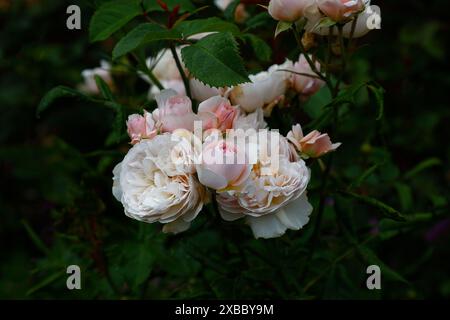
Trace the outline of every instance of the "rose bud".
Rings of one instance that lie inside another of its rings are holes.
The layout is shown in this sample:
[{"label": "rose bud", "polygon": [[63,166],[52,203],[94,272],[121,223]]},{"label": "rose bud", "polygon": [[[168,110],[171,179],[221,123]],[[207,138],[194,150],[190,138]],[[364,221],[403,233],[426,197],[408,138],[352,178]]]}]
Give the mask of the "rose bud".
[{"label": "rose bud", "polygon": [[157,134],[157,130],[155,126],[155,121],[154,121],[151,113],[144,111],[144,116],[137,114],[133,114],[129,116],[126,123],[127,127],[127,132],[131,140],[131,144],[135,144],[144,138],[149,139],[153,138]]},{"label": "rose bud", "polygon": [[301,18],[304,14],[304,10],[310,5],[314,3],[314,0],[271,0],[268,7],[268,11],[271,16],[276,20],[290,22],[294,22]]},{"label": "rose bud", "polygon": [[228,99],[224,98],[220,96],[211,97],[211,98],[199,104],[198,113],[199,117],[204,121],[203,128],[206,129],[218,129],[224,131],[233,127],[233,123],[236,116],[238,112],[237,108],[231,105]]},{"label": "rose bud", "polygon": [[165,89],[155,96],[157,102],[158,108],[153,111],[153,117],[161,127],[162,132],[171,132],[177,129],[185,129],[193,131],[194,127],[194,122],[199,118],[193,113],[191,100],[186,96],[178,95],[176,91],[169,89]]},{"label": "rose bud", "polygon": [[315,130],[304,136],[300,125],[298,124],[293,126],[291,131],[288,132],[287,137],[290,142],[293,143],[296,148],[301,154],[302,158],[316,158],[321,156],[329,152],[336,150],[342,143],[334,143],[333,145],[328,135],[329,134],[321,134],[319,131]]},{"label": "rose bud", "polygon": [[322,13],[334,21],[338,22],[342,22],[350,19],[354,15],[364,10],[365,5],[363,0],[318,0],[318,6]]},{"label": "rose bud", "polygon": [[[251,171],[251,165],[245,163],[246,161],[245,157],[241,157],[237,145],[228,141],[221,139],[207,139],[203,145],[202,160],[201,164],[197,164],[197,172],[199,180],[202,184],[216,190],[222,190],[226,188],[231,188],[240,186],[248,177]],[[241,164],[239,160],[243,160]]]}]

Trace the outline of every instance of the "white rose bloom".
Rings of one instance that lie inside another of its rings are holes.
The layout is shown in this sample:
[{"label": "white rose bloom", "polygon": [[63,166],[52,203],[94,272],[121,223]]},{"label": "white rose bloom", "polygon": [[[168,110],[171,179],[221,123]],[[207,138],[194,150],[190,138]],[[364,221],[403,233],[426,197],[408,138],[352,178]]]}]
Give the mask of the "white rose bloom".
[{"label": "white rose bloom", "polygon": [[123,161],[116,166],[114,170],[113,195],[122,203],[126,215],[137,220],[149,223],[157,222],[164,223],[163,232],[179,233],[188,229],[192,220],[198,215],[206,198],[206,190],[191,173],[190,166],[179,166],[169,160],[173,149],[179,142],[179,138],[173,139],[171,134],[163,134],[149,140],[143,140],[131,148]]},{"label": "white rose bloom", "polygon": [[[256,238],[271,238],[283,235],[287,229],[298,230],[306,224],[312,211],[312,207],[309,203],[306,194],[306,188],[310,178],[310,170],[306,167],[305,162],[292,154],[287,141],[284,137],[272,131],[268,137],[280,138],[280,144],[278,158],[278,166],[271,166],[273,163],[267,152],[258,153],[258,162],[254,165],[245,185],[237,190],[232,189],[217,193],[220,214],[224,220],[231,221],[241,218],[245,218],[247,224],[249,224]],[[266,150],[259,143],[259,150]],[[267,146],[270,146],[270,139],[267,139]]]},{"label": "white rose bloom", "polygon": [[292,62],[288,60],[283,65],[273,65],[266,71],[261,72],[255,75],[250,75],[249,77],[251,81],[250,83],[244,83],[233,88],[230,93],[230,99],[234,105],[239,105],[247,112],[252,112],[259,108],[269,105],[276,104],[284,95],[289,85],[289,80],[291,76],[291,72],[281,71],[292,68]]}]

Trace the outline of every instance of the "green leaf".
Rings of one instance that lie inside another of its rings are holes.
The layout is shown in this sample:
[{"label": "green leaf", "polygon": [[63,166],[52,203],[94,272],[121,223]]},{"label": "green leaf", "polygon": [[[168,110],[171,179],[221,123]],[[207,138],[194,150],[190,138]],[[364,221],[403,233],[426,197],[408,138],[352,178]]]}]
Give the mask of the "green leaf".
[{"label": "green leaf", "polygon": [[96,84],[100,91],[103,97],[108,100],[113,101],[114,101],[114,98],[112,93],[108,85],[100,76],[96,75],[94,76],[96,83]]},{"label": "green leaf", "polygon": [[325,17],[321,19],[312,27],[312,30],[317,30],[323,28],[328,28],[332,26],[336,25],[336,21],[334,21],[330,18],[329,17]]},{"label": "green leaf", "polygon": [[111,131],[106,140],[105,145],[108,146],[121,142],[121,141],[124,136],[124,128],[125,120],[124,107],[118,103],[117,103],[113,101],[111,102],[106,102],[105,105],[115,111],[116,114],[112,125]]},{"label": "green leaf", "polygon": [[62,86],[57,86],[49,91],[41,100],[36,111],[36,115],[39,119],[40,114],[48,108],[52,104],[57,100],[65,97],[80,98],[86,100],[92,99],[78,91],[68,87]]},{"label": "green leaf", "polygon": [[50,254],[50,250],[48,248],[34,231],[31,227],[26,220],[22,219],[21,222],[23,225],[27,233],[32,241],[36,246],[39,250],[41,250],[44,254],[48,255]]},{"label": "green leaf", "polygon": [[184,39],[192,35],[193,35],[205,32],[229,32],[235,35],[239,34],[239,28],[233,23],[222,20],[216,17],[211,17],[213,18],[190,20],[181,22],[176,28],[182,35]]},{"label": "green leaf", "polygon": [[380,120],[383,116],[384,112],[384,96],[385,90],[378,84],[374,82],[372,82],[367,85],[367,89],[368,89],[370,93],[372,93],[375,98],[376,104],[378,108],[378,115],[376,119],[376,120]]},{"label": "green leaf", "polygon": [[[190,12],[194,11],[196,9],[195,7],[190,0],[163,0],[163,2],[167,5],[169,10],[171,11],[179,4],[180,8],[179,12],[182,13],[187,11]],[[164,11],[162,7],[158,4],[157,0],[144,0],[143,3],[143,7],[145,8],[146,12],[153,11]]]},{"label": "green leaf", "polygon": [[396,190],[400,200],[401,208],[403,211],[407,211],[411,209],[413,203],[412,192],[411,187],[405,184],[397,182],[394,186]]},{"label": "green leaf", "polygon": [[366,262],[371,265],[376,265],[380,267],[382,278],[383,276],[386,278],[393,281],[399,281],[409,285],[409,282],[402,276],[388,266],[369,248],[363,245],[357,245],[358,251]]},{"label": "green leaf", "polygon": [[184,63],[194,77],[207,84],[214,87],[222,87],[235,85],[249,81],[242,59],[238,53],[238,49],[236,41],[230,33],[217,33],[205,37],[195,44],[182,49],[182,55]]},{"label": "green leaf", "polygon": [[366,170],[349,186],[349,190],[356,187],[356,188],[360,186],[362,183],[363,182],[375,172],[381,164],[380,163],[376,163],[378,164],[375,164]]},{"label": "green leaf", "polygon": [[438,158],[430,158],[421,162],[412,169],[405,174],[404,177],[406,179],[410,179],[412,178],[421,172],[435,166],[438,166],[442,164],[442,161]]},{"label": "green leaf", "polygon": [[266,62],[270,61],[272,53],[271,47],[263,40],[260,38],[252,34],[244,34],[242,37],[245,41],[249,43],[258,59],[264,62]]},{"label": "green leaf", "polygon": [[234,21],[236,8],[240,4],[240,0],[233,0],[232,2],[228,4],[224,11],[224,15],[227,20]]},{"label": "green leaf", "polygon": [[302,107],[305,111],[312,119],[316,119],[324,113],[324,108],[332,101],[330,90],[324,85],[320,90],[309,98]]},{"label": "green leaf", "polygon": [[285,31],[286,31],[291,28],[292,24],[292,23],[289,22],[279,21],[276,28],[275,33],[275,37],[276,37],[281,33]]},{"label": "green leaf", "polygon": [[384,203],[376,199],[367,196],[363,196],[352,192],[346,191],[340,191],[339,193],[345,196],[348,196],[354,198],[359,201],[366,204],[370,205],[380,210],[381,213],[383,213],[384,217],[390,219],[397,221],[406,221],[406,219],[400,212]]},{"label": "green leaf", "polygon": [[142,46],[150,43],[155,41],[164,40],[172,40],[181,39],[181,34],[176,30],[170,30],[156,24],[148,23],[144,23],[139,25],[131,31],[117,43],[112,53],[113,59],[116,59],[132,51],[137,49]]},{"label": "green leaf", "polygon": [[101,6],[94,14],[91,20],[89,30],[89,36],[91,42],[101,41],[106,39],[125,25],[135,17],[142,13],[139,0],[117,0],[108,2]]},{"label": "green leaf", "polygon": [[247,31],[258,28],[259,27],[267,27],[268,23],[270,25],[274,21],[267,11],[263,12],[255,15],[251,17],[245,22],[247,27],[246,30]]},{"label": "green leaf", "polygon": [[47,286],[58,279],[64,275],[65,271],[63,270],[60,271],[53,274],[52,274],[30,289],[28,290],[26,294],[27,296],[32,294],[37,291]]}]

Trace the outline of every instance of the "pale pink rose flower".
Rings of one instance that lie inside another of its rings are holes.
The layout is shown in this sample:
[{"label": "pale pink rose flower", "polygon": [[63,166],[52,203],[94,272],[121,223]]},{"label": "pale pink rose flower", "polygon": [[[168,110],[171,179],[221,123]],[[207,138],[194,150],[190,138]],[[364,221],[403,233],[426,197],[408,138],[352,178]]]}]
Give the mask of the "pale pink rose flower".
[{"label": "pale pink rose flower", "polygon": [[176,91],[169,89],[165,89],[155,96],[155,100],[157,101],[158,108],[153,111],[153,118],[161,128],[161,132],[171,132],[177,129],[185,129],[190,131],[194,131],[194,121],[198,120],[198,117],[193,113],[191,100],[186,96],[178,95]]},{"label": "pale pink rose flower", "polygon": [[142,139],[150,139],[157,135],[157,130],[151,113],[144,111],[144,116],[137,114],[133,114],[129,116],[126,123],[127,127],[127,132],[131,140],[131,144],[136,144]]},{"label": "pale pink rose flower", "polygon": [[226,188],[234,188],[238,187],[246,181],[251,171],[251,165],[247,164],[244,156],[241,164],[239,160],[239,146],[229,141],[220,138],[216,139],[207,139],[206,140],[203,146],[201,163],[196,166],[199,180],[202,184],[216,190],[222,190]]},{"label": "pale pink rose flower", "polygon": [[322,13],[334,21],[338,22],[342,22],[348,20],[354,15],[364,10],[365,5],[363,0],[317,0],[318,6]]},{"label": "pale pink rose flower", "polygon": [[316,158],[321,156],[329,152],[336,150],[342,143],[332,143],[327,133],[321,134],[319,131],[315,130],[304,136],[300,125],[298,124],[293,126],[291,131],[289,131],[287,135],[287,139],[292,143],[301,154],[302,158]]},{"label": "pale pink rose flower", "polygon": [[[291,79],[293,88],[299,93],[304,96],[308,97],[316,93],[325,83],[323,80],[316,78],[317,76],[312,70],[306,59],[302,53],[299,58],[299,59],[294,65],[292,71],[299,73],[306,74],[304,75],[293,73]],[[320,64],[316,61],[315,65],[318,70],[320,70]],[[311,75],[311,77],[306,75]]]},{"label": "pale pink rose flower", "polygon": [[271,0],[268,7],[268,11],[271,16],[276,20],[288,22],[294,22],[300,19],[304,14],[304,12],[308,6],[314,4],[315,0]]},{"label": "pale pink rose flower", "polygon": [[204,129],[218,129],[224,131],[233,127],[233,122],[238,112],[237,108],[235,106],[231,106],[229,100],[220,96],[216,96],[208,99],[200,104],[198,110],[198,114],[200,118],[204,121],[203,126]]}]

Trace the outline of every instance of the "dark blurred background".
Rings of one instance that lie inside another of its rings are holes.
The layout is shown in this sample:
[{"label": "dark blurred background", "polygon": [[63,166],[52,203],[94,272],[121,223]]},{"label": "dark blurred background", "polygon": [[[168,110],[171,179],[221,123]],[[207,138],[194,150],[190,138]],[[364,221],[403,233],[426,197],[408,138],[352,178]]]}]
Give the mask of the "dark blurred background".
[{"label": "dark blurred background", "polygon": [[[352,260],[332,265],[329,274],[300,295],[288,277],[279,288],[278,279],[303,262],[305,241],[294,234],[275,242],[258,242],[246,239],[251,237],[249,233],[239,233],[233,241],[243,243],[244,253],[238,246],[226,243],[224,235],[202,220],[185,236],[168,237],[160,234],[157,226],[142,224],[125,217],[120,206],[111,196],[111,170],[128,148],[126,142],[112,146],[105,143],[114,119],[111,111],[99,105],[70,99],[61,99],[38,119],[35,114],[37,105],[44,94],[56,85],[75,87],[82,82],[81,70],[98,66],[100,59],[108,58],[114,43],[110,41],[92,44],[88,40],[88,22],[95,8],[95,1],[0,0],[0,273],[0,298],[235,298],[250,297],[315,298],[391,298],[412,299],[450,297],[450,219],[449,215],[450,153],[449,56],[450,3],[444,0],[376,1],[382,11],[382,30],[372,32],[363,41],[351,64],[354,80],[374,79],[386,89],[384,120],[375,122],[376,110],[359,110],[345,120],[338,140],[344,142],[338,162],[343,179],[353,180],[374,163],[383,163],[366,182],[362,191],[388,203],[403,212],[417,215],[418,219],[406,227],[372,218],[368,208],[351,203],[353,217],[360,229],[369,228],[380,237],[372,247],[378,257],[409,282],[383,282],[383,290],[373,293],[364,288],[364,275],[352,278],[357,265],[364,264]],[[339,238],[329,218],[315,270],[337,257],[346,250],[343,244],[333,245],[333,238]],[[79,264],[83,271],[83,291],[68,291],[65,287],[65,265]],[[77,3],[82,8],[82,31],[66,30],[66,6]],[[281,265],[264,265],[264,256]],[[312,277],[300,285],[306,285],[321,273],[313,271]],[[273,33],[274,24],[263,28],[262,32]],[[258,252],[246,262],[243,256]]]}]

